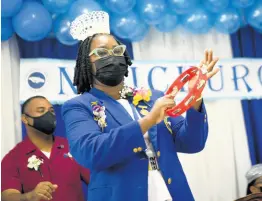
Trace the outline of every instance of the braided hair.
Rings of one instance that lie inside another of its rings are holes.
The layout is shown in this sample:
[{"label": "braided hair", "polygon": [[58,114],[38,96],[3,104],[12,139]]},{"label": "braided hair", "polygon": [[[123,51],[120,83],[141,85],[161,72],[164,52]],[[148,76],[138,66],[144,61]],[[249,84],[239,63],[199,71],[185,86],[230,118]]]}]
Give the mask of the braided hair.
[{"label": "braided hair", "polygon": [[[83,41],[80,44],[80,46],[78,52],[76,63],[74,75],[74,83],[73,81],[74,86],[77,86],[77,94],[81,94],[85,92],[89,92],[92,87],[93,83],[92,70],[92,63],[90,60],[90,55],[89,57],[90,51],[90,47],[93,40],[97,35],[104,35],[102,34],[94,34],[94,35],[87,38]],[[124,56],[126,60],[126,62],[128,66],[132,65],[132,63],[129,55],[127,51],[127,49],[124,53]],[[119,45],[123,44],[117,40],[116,40]],[[128,72],[124,75],[128,77]]]}]

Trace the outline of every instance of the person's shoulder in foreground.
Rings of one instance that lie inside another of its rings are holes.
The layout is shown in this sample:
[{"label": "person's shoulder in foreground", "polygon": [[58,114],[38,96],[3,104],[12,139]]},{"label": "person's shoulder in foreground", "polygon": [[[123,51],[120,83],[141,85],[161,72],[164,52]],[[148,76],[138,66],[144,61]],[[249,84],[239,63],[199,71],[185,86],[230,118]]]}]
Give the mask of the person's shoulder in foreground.
[{"label": "person's shoulder in foreground", "polygon": [[251,167],[246,174],[246,178],[248,183],[246,195],[245,197],[237,199],[236,201],[261,201],[262,199],[262,164],[256,164]]},{"label": "person's shoulder in foreground", "polygon": [[245,197],[235,200],[236,201],[262,201],[262,191],[261,193],[257,193],[248,195]]}]

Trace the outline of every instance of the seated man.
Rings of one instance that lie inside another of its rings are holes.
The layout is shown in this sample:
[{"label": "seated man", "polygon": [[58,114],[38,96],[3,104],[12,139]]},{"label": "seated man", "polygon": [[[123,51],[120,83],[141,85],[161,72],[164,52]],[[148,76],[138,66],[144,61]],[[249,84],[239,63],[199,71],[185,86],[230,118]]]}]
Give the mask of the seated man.
[{"label": "seated man", "polygon": [[56,119],[53,107],[45,97],[40,96],[36,96],[28,99],[22,106],[22,121],[25,125],[27,132],[27,138],[17,145],[3,158],[1,166],[2,186],[1,192],[2,197],[2,201],[38,201],[42,200],[63,201],[84,201],[84,196],[81,184],[81,179],[87,183],[89,182],[89,170],[85,169],[78,165],[69,152],[68,142],[65,138],[57,137],[53,135],[56,125]]}]

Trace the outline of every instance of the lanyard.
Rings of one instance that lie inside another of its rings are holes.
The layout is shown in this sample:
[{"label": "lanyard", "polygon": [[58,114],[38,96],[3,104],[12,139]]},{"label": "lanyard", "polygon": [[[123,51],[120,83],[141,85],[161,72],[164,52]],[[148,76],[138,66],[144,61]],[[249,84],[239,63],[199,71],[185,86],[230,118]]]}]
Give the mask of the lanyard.
[{"label": "lanyard", "polygon": [[132,104],[129,105],[131,106],[134,117],[135,120],[138,121],[140,119],[138,115],[137,111],[134,105]]},{"label": "lanyard", "polygon": [[[146,149],[145,152],[149,160],[149,170],[158,170],[159,168],[157,162],[156,157],[154,153],[151,149]],[[134,117],[134,118],[136,121],[139,120],[139,117],[136,109],[133,104],[130,104],[130,106],[131,106]]]}]

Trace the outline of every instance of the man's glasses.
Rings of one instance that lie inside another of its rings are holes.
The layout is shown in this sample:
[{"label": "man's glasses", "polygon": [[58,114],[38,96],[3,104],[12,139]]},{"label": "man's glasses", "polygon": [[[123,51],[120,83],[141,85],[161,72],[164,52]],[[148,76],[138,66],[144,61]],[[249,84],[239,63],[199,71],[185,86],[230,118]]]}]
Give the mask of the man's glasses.
[{"label": "man's glasses", "polygon": [[126,46],[124,45],[119,45],[117,46],[112,49],[100,48],[96,48],[91,51],[89,55],[90,56],[94,54],[98,57],[102,58],[105,57],[112,55],[117,56],[123,56],[126,49]]}]

